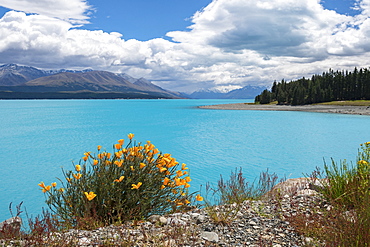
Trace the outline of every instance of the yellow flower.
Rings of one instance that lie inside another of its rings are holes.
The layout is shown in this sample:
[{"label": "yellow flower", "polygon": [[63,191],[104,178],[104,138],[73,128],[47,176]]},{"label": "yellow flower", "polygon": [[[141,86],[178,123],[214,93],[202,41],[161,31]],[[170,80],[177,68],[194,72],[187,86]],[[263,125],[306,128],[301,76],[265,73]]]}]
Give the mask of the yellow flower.
[{"label": "yellow flower", "polygon": [[54,182],[50,184],[53,186],[51,187],[56,187],[58,185],[56,184],[58,183]]},{"label": "yellow flower", "polygon": [[71,180],[71,178],[66,178],[66,179],[69,183]]},{"label": "yellow flower", "polygon": [[191,180],[191,179],[188,175],[186,178],[185,176],[185,181],[188,182],[192,181]]},{"label": "yellow flower", "polygon": [[124,139],[120,139],[119,141],[118,139],[118,143],[122,145],[123,145],[124,141]]},{"label": "yellow flower", "polygon": [[76,165],[75,168],[76,171],[79,172],[81,171],[81,166],[80,165]]},{"label": "yellow flower", "polygon": [[45,186],[44,182],[41,182],[38,184],[41,188],[45,188]]},{"label": "yellow flower", "polygon": [[133,172],[134,171],[134,167],[132,166],[130,166],[130,168]]},{"label": "yellow flower", "polygon": [[182,170],[187,170],[188,168],[187,169],[186,164],[183,163],[182,166]]},{"label": "yellow flower", "polygon": [[124,176],[122,176],[118,179],[113,180],[116,182],[121,182],[124,178]]},{"label": "yellow flower", "polygon": [[181,170],[177,170],[179,171],[176,171],[177,176],[179,177],[183,176],[183,172]]},{"label": "yellow flower", "polygon": [[82,176],[82,174],[78,173],[77,174],[73,174],[73,177],[76,179],[80,179]]},{"label": "yellow flower", "polygon": [[142,182],[138,182],[135,186],[135,184],[132,184],[132,188],[130,189],[139,189],[142,184]]},{"label": "yellow flower", "polygon": [[187,188],[191,187],[189,186],[191,185],[187,183],[186,182],[184,187]]},{"label": "yellow flower", "polygon": [[363,165],[368,165],[369,163],[368,162],[364,160],[360,160],[358,163],[358,164]]},{"label": "yellow flower", "polygon": [[166,186],[165,185],[161,185],[160,189],[164,189]]},{"label": "yellow flower", "polygon": [[176,206],[181,206],[185,204],[182,202],[178,202],[177,201]]},{"label": "yellow flower", "polygon": [[64,188],[60,188],[59,190],[60,192],[64,192]]},{"label": "yellow flower", "polygon": [[45,192],[50,190],[51,188],[51,186],[49,185],[47,186],[45,186],[42,190],[42,192],[46,193]]},{"label": "yellow flower", "polygon": [[100,151],[102,146],[100,145],[98,145],[97,148],[98,151]]},{"label": "yellow flower", "polygon": [[93,200],[97,195],[93,192],[90,191],[89,193],[85,192],[84,193],[86,197],[89,201]]},{"label": "yellow flower", "polygon": [[147,165],[143,163],[140,163],[140,167],[141,169]]},{"label": "yellow flower", "polygon": [[203,197],[198,194],[197,196],[196,194],[196,200],[199,201],[203,201]]},{"label": "yellow flower", "polygon": [[135,134],[130,133],[129,135],[128,133],[128,137],[131,141],[133,139],[134,135]]},{"label": "yellow flower", "polygon": [[98,164],[98,160],[93,159],[95,160],[93,160],[93,165],[97,165]]}]

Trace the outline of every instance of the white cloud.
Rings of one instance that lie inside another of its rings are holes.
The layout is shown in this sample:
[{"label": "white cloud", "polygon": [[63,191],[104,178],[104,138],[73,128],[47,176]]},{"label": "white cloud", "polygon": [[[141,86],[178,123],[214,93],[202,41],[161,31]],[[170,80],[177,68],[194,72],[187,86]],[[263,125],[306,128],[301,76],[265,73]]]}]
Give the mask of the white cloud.
[{"label": "white cloud", "polygon": [[27,15],[21,12],[9,11],[0,20],[0,63],[14,62],[44,68],[87,68],[125,72],[135,77],[145,77],[166,88],[173,90],[190,91],[202,88],[235,88],[247,85],[270,85],[275,80],[285,79],[290,80],[322,72],[330,68],[352,70],[354,66],[363,67],[370,66],[368,59],[370,50],[370,0],[359,1],[357,5],[361,12],[357,17],[346,16],[324,9],[318,0],[214,0],[210,5],[194,15],[189,31],[177,31],[166,34],[176,42],[160,39],[155,39],[144,42],[136,40],[123,40],[121,34],[75,29],[70,20],[59,16],[58,19],[41,15]]},{"label": "white cloud", "polygon": [[82,24],[87,23],[88,18],[87,13],[91,8],[85,0],[67,0],[69,1],[61,0],[0,0],[0,6],[14,10],[21,11],[27,13],[45,15],[43,16],[53,17],[68,21],[75,24]]}]

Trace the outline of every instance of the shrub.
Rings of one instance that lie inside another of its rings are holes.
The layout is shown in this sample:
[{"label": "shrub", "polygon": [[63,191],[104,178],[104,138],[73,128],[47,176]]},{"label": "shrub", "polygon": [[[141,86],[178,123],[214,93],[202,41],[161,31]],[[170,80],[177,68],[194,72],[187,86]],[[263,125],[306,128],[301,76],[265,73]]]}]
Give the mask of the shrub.
[{"label": "shrub", "polygon": [[87,151],[73,170],[63,171],[64,179],[58,179],[61,185],[58,189],[56,182],[46,186],[42,181],[39,185],[46,196],[46,202],[50,209],[63,220],[73,225],[84,221],[88,225],[91,219],[104,225],[129,220],[140,220],[154,214],[162,214],[189,205],[192,195],[188,193],[190,178],[188,169],[185,164],[180,165],[170,154],[163,154],[149,141],[144,145],[132,141],[134,134],[128,134],[129,143],[125,147],[123,138],[113,145],[113,152],[102,151],[101,145],[97,147],[97,155]]},{"label": "shrub", "polygon": [[327,176],[323,183],[323,187],[320,191],[333,207],[325,213],[315,212],[309,219],[304,215],[299,215],[293,219],[293,223],[299,231],[317,238],[327,246],[346,246],[361,247],[370,246],[370,150],[370,142],[362,143],[359,150],[356,164],[348,164],[345,160],[337,164],[332,160],[331,165],[324,164],[324,175],[318,170],[312,174],[320,177]]},{"label": "shrub", "polygon": [[242,209],[242,203],[246,200],[254,200],[259,199],[269,191],[271,190],[276,183],[278,178],[275,173],[269,174],[268,170],[265,172],[261,172],[258,182],[249,183],[243,175],[242,168],[239,168],[232,172],[228,180],[225,180],[221,175],[216,188],[212,187],[208,182],[206,186],[206,195],[211,197],[205,199],[205,208],[208,214],[215,223],[220,224],[228,224],[235,220],[239,211]]},{"label": "shrub", "polygon": [[329,183],[324,183],[324,188],[322,192],[326,198],[334,203],[345,206],[349,209],[354,207],[355,205],[362,204],[362,202],[368,194],[370,185],[370,142],[362,143],[357,157],[357,161],[355,165],[349,164],[344,160],[338,165],[332,160],[331,167],[324,163],[324,170]]}]

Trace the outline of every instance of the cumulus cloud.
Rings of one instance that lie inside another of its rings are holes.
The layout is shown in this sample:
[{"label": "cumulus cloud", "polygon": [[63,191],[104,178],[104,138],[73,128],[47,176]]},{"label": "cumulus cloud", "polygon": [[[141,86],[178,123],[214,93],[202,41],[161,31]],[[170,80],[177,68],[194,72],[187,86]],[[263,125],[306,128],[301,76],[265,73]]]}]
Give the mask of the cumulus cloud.
[{"label": "cumulus cloud", "polygon": [[[201,88],[233,89],[247,85],[263,85],[270,86],[274,80],[290,80],[322,72],[330,68],[352,70],[354,66],[365,67],[370,65],[368,61],[370,49],[370,0],[358,1],[356,6],[361,12],[356,16],[341,15],[333,11],[324,9],[319,0],[214,0],[211,4],[194,15],[188,31],[174,31],[167,34],[173,41],[158,38],[147,41],[124,40],[120,33],[74,29],[75,24],[68,19],[59,16],[39,14],[27,15],[22,12],[9,11],[0,20],[0,63],[14,62],[44,68],[89,68],[121,72],[125,72],[135,77],[144,77],[167,89],[189,92]],[[84,21],[86,8],[81,8],[80,12]]]},{"label": "cumulus cloud", "polygon": [[27,13],[38,14],[50,17],[53,17],[68,21],[75,24],[85,24],[89,18],[87,14],[92,9],[85,0],[67,0],[69,1],[61,0],[0,0],[0,6],[2,6],[14,10],[21,11]]}]

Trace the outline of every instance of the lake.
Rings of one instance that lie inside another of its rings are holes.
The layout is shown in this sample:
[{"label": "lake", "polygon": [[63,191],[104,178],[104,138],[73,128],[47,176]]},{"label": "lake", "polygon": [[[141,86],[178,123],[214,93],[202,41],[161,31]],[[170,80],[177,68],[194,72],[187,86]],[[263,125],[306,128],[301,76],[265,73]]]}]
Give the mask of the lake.
[{"label": "lake", "polygon": [[72,161],[77,163],[85,151],[95,151],[97,145],[101,145],[109,151],[117,140],[123,138],[127,140],[127,133],[135,133],[135,141],[142,142],[149,140],[164,153],[170,153],[181,163],[185,163],[190,167],[192,191],[196,191],[207,182],[216,183],[221,174],[226,177],[237,168],[241,167],[248,180],[252,181],[268,168],[270,172],[275,172],[281,177],[294,178],[313,171],[316,166],[323,167],[324,159],[329,163],[331,157],[338,161],[345,159],[354,161],[360,144],[370,140],[370,116],[298,112],[223,110],[198,109],[197,106],[215,104],[249,102],[253,100],[7,100],[0,103],[0,146],[1,154],[0,165],[1,169],[0,190],[0,221],[11,217],[8,208],[11,201],[15,206],[22,201],[29,215],[35,215],[41,212],[41,208],[46,206],[44,196],[37,184],[42,181],[48,184],[55,181],[55,177],[62,177],[61,167],[73,169]]}]

